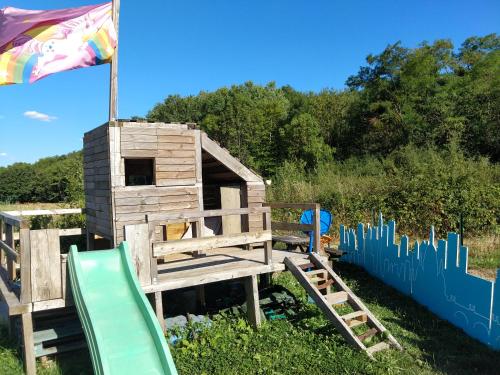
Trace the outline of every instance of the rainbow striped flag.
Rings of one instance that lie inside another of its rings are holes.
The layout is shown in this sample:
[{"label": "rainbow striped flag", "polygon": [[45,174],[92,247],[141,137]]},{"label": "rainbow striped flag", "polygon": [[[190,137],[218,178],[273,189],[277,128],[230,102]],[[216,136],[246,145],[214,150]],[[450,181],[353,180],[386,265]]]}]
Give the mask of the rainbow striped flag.
[{"label": "rainbow striped flag", "polygon": [[101,64],[109,62],[115,50],[117,42],[117,36],[112,19],[112,6],[110,2],[104,4],[45,11],[20,9],[9,7],[0,10],[0,85],[29,82],[34,82],[53,73]]}]

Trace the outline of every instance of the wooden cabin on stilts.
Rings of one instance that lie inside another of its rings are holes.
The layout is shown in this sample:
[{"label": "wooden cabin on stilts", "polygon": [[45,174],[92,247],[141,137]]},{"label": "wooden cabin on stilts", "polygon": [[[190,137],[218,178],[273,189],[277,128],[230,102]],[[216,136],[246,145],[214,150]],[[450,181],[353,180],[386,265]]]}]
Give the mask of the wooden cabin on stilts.
[{"label": "wooden cabin on stilts", "polygon": [[[20,343],[28,375],[35,373],[35,359],[86,346],[74,307],[66,266],[67,244],[83,238],[88,250],[113,248],[124,240],[129,242],[139,281],[155,310],[161,326],[165,329],[163,306],[168,304],[163,292],[181,288],[194,287],[198,301],[203,300],[204,285],[220,281],[240,279],[245,287],[249,322],[256,327],[260,324],[258,277],[285,270],[284,257],[293,257],[295,264],[308,264],[308,254],[272,249],[271,206],[265,203],[265,186],[263,179],[193,124],[175,124],[123,121],[108,122],[84,135],[84,175],[85,207],[81,209],[67,209],[0,212],[0,298],[7,307],[11,335]],[[30,229],[30,218],[40,215],[55,216],[85,214],[86,228],[52,229]],[[311,230],[319,235],[319,220],[310,225],[275,223],[278,229]],[[319,218],[319,204],[278,204],[277,208],[313,209]],[[319,241],[314,241],[314,252],[319,250]]]}]

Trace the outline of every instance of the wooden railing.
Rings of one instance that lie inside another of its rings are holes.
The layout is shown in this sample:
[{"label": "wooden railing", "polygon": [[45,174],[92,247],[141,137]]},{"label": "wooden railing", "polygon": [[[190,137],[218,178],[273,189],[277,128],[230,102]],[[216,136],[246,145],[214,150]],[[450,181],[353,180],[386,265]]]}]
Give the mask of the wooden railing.
[{"label": "wooden railing", "polygon": [[27,227],[27,222],[18,217],[6,212],[0,212],[0,267],[4,268],[6,272],[6,276],[9,283],[15,281],[17,277],[16,273],[17,263],[19,263],[19,256],[15,248],[15,244],[14,237],[17,232]]},{"label": "wooden railing", "polygon": [[[132,253],[132,257],[136,267],[141,285],[153,284],[157,282],[157,264],[158,258],[168,255],[185,252],[194,252],[199,254],[213,249],[264,243],[264,262],[267,266],[272,264],[272,238],[270,225],[271,221],[271,211],[269,207],[258,207],[255,208],[226,209],[179,213],[159,213],[146,216],[148,224],[125,225],[125,239],[129,242]],[[209,217],[219,217],[235,215],[248,215],[251,214],[263,214],[263,230],[255,232],[248,232],[213,236],[207,237],[203,235],[203,219]],[[193,227],[193,238],[167,241],[154,241],[153,235],[156,224],[166,225],[176,223],[190,223]]]},{"label": "wooden railing", "polygon": [[313,220],[312,224],[305,224],[285,222],[280,222],[272,221],[271,226],[273,230],[292,231],[303,231],[307,232],[309,231],[314,232],[312,248],[314,252],[319,253],[321,245],[320,226],[320,212],[321,206],[317,203],[267,203],[263,205],[272,209],[284,209],[313,210]]},{"label": "wooden railing", "polygon": [[[52,304],[56,300],[58,306],[64,306],[65,294],[65,268],[63,264],[64,258],[61,254],[59,237],[81,235],[82,228],[56,229],[49,229],[29,230],[30,222],[23,217],[27,216],[81,214],[82,209],[57,209],[55,210],[29,210],[0,212],[0,274],[4,290],[14,292],[17,302],[10,298],[9,306],[27,306],[29,311],[44,309],[47,303]],[[20,310],[15,307],[14,312]]]}]

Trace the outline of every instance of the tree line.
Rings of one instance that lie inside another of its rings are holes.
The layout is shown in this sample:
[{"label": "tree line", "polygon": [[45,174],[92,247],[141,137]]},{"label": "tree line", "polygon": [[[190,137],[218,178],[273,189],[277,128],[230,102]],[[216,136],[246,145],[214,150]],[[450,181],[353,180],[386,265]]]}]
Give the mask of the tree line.
[{"label": "tree line", "polygon": [[425,43],[414,49],[403,47],[400,42],[387,46],[379,55],[369,55],[356,75],[348,77],[345,90],[325,89],[318,93],[298,91],[289,86],[277,87],[273,82],[261,87],[250,82],[186,97],[171,95],[155,106],[146,116],[147,120],[195,122],[212,137],[250,166],[265,175],[272,175],[283,162],[293,160],[305,163],[307,168],[314,168],[322,162],[334,159],[344,160],[354,156],[374,155],[384,157],[406,145],[442,147],[455,142],[469,156],[484,156],[495,162],[500,161],[500,37],[494,33],[483,37],[470,37],[456,51],[450,40],[438,40],[431,44]]}]

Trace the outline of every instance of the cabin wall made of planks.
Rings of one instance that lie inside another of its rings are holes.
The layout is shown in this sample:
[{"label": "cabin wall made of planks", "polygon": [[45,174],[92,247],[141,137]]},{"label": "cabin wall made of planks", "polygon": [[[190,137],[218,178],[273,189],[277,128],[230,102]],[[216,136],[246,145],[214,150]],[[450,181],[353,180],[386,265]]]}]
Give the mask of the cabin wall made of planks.
[{"label": "cabin wall made of planks", "polygon": [[113,237],[111,195],[109,146],[110,148],[108,123],[101,126],[89,132],[85,133],[83,145],[84,174],[85,207],[87,226],[88,231],[102,236],[108,238]]},{"label": "cabin wall made of planks", "polygon": [[123,229],[125,225],[146,223],[146,215],[150,214],[192,211],[196,211],[200,210],[198,197],[199,187],[193,184],[192,186],[175,186],[169,187],[147,186],[138,186],[121,188],[114,191],[115,214],[115,223],[117,230],[117,243],[123,240],[124,236]]},{"label": "cabin wall made of planks", "polygon": [[155,171],[155,186],[164,186],[194,185],[197,181],[196,144],[195,140],[196,130],[180,128],[173,128],[171,124],[160,124],[155,127],[143,127],[144,124],[139,124],[134,127],[121,127],[121,156],[124,158],[154,158]]}]

